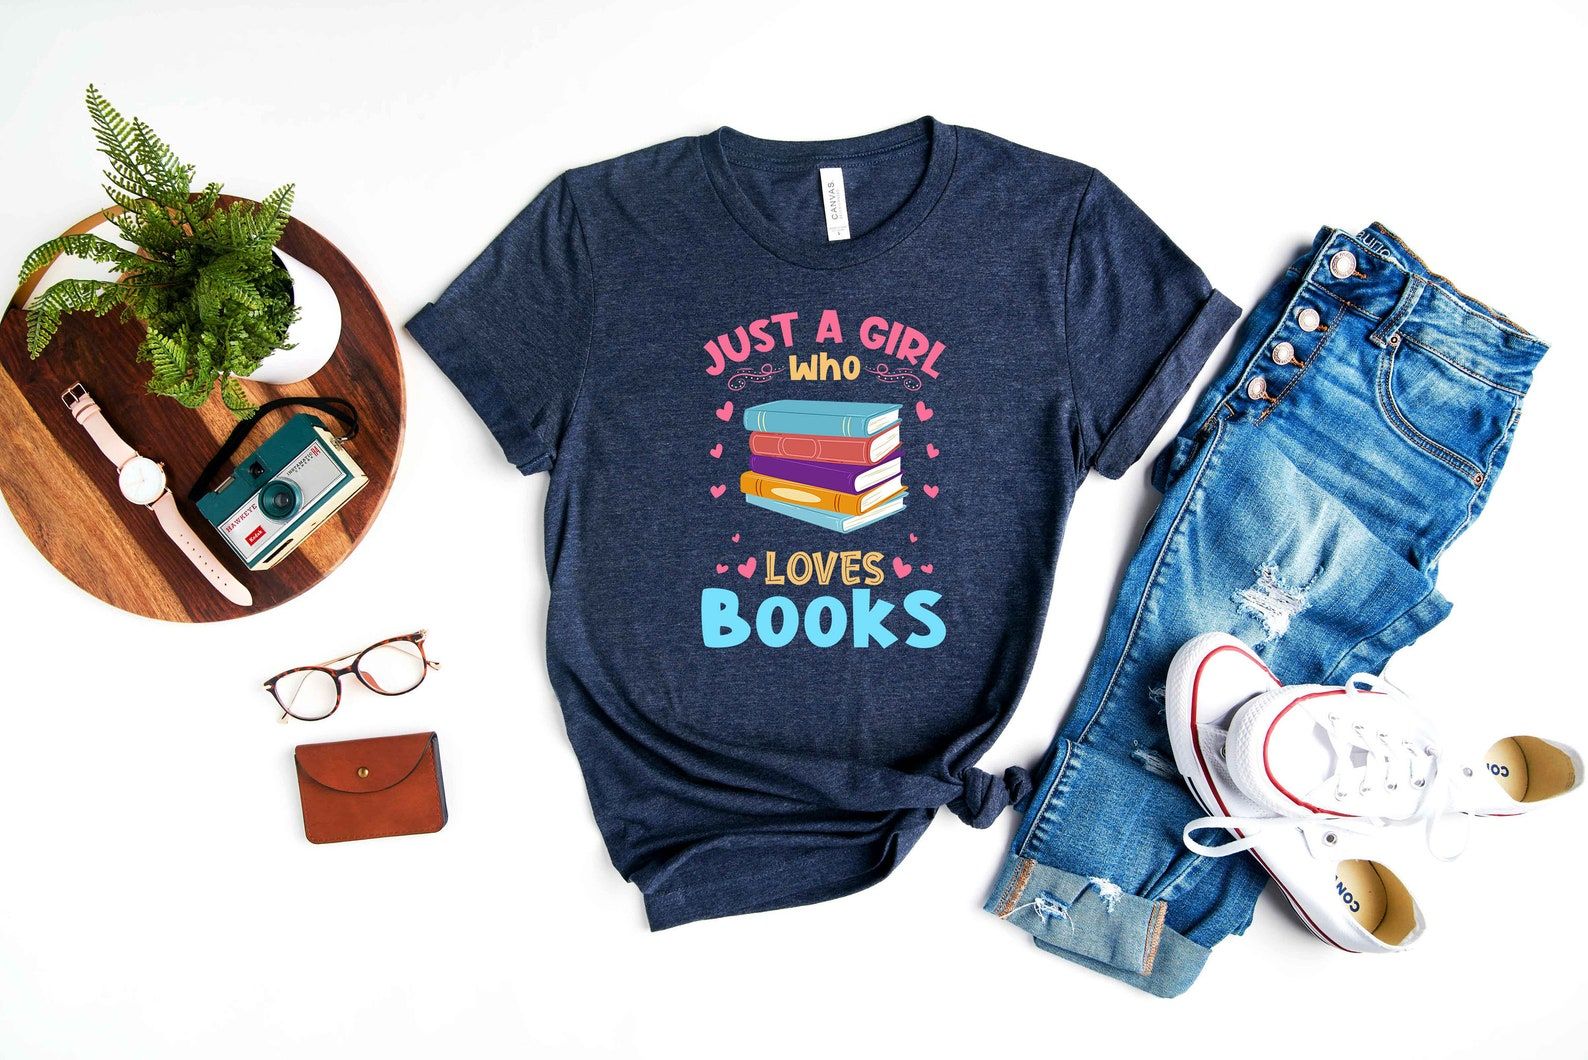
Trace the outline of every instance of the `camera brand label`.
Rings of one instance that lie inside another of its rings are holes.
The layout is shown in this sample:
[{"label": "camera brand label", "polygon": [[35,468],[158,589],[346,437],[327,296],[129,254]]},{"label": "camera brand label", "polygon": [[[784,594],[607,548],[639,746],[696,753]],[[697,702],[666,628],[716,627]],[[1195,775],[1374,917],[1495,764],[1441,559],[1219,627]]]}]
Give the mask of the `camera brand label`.
[{"label": "camera brand label", "polygon": [[286,536],[315,504],[347,479],[346,472],[320,441],[315,441],[294,458],[273,478],[259,484],[261,489],[270,481],[287,480],[295,485],[303,500],[287,520],[279,522],[264,515],[261,510],[259,490],[220,526],[219,530],[245,562],[250,563]]}]

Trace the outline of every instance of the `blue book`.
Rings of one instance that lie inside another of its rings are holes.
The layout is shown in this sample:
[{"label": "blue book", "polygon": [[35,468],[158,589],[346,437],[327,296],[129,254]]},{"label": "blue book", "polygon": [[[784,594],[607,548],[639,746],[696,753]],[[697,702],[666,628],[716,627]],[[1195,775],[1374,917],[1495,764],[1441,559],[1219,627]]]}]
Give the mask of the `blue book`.
[{"label": "blue book", "polygon": [[749,504],[783,515],[843,533],[848,533],[895,514],[904,509],[907,491],[902,491],[894,498],[874,509],[858,516],[846,515],[792,504],[748,494],[744,496]]},{"label": "blue book", "polygon": [[899,420],[901,405],[897,404],[800,400],[785,399],[757,405],[744,411],[744,425],[748,431],[860,438],[868,438]]}]

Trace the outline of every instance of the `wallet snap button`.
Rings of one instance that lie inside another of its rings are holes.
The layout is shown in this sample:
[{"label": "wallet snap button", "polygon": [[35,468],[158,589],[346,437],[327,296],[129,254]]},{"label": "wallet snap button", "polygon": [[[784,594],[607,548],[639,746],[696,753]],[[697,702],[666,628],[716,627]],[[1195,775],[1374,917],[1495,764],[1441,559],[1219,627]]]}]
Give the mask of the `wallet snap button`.
[{"label": "wallet snap button", "polygon": [[357,776],[361,779],[367,778],[369,776],[370,772],[369,768],[361,766],[356,771]]}]

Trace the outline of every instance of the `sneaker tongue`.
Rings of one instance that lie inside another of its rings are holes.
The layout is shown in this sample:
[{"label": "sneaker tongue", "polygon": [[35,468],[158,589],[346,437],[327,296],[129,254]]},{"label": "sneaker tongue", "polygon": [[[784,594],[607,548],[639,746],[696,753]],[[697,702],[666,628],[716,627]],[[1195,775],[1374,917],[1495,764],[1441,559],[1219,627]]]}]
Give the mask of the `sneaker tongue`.
[{"label": "sneaker tongue", "polygon": [[1280,720],[1267,746],[1269,770],[1279,783],[1293,791],[1311,791],[1322,781],[1333,776],[1337,767],[1336,755],[1326,731],[1306,715],[1293,715]]}]

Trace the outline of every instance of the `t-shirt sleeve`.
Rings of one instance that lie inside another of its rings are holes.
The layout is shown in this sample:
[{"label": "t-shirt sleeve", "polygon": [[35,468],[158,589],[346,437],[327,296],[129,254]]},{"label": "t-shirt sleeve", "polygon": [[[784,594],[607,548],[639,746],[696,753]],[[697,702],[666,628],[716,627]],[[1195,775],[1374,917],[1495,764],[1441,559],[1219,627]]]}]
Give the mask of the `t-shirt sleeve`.
[{"label": "t-shirt sleeve", "polygon": [[434,301],[413,317],[406,327],[464,395],[495,436],[509,460],[527,475],[549,467],[555,460],[574,410],[589,353],[594,299],[593,268],[584,232],[564,175],[539,194]]},{"label": "t-shirt sleeve", "polygon": [[1146,214],[1106,177],[1095,171],[1076,213],[1065,275],[1065,314],[1066,352],[1081,444],[1081,469],[1093,467],[1109,478],[1118,478],[1140,457],[1240,312]]}]

